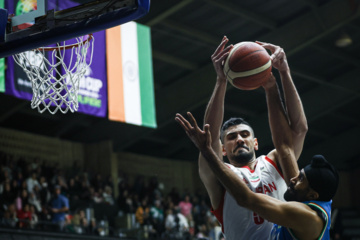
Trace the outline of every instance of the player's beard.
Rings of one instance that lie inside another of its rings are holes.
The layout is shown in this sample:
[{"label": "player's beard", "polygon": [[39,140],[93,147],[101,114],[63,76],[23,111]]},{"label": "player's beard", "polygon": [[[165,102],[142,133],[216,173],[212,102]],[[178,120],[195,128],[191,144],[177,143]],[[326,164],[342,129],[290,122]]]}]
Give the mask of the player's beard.
[{"label": "player's beard", "polygon": [[302,191],[298,191],[294,189],[294,185],[292,184],[290,184],[290,189],[287,189],[285,193],[284,194],[284,199],[287,201],[296,201],[300,202],[305,201],[307,200],[305,196],[307,195]]},{"label": "player's beard", "polygon": [[237,163],[241,164],[245,164],[251,161],[254,157],[254,151],[244,152],[246,151],[242,151],[237,154],[235,154],[233,155],[231,160],[236,162]]},{"label": "player's beard", "polygon": [[297,201],[297,197],[295,193],[292,191],[288,189],[287,189],[285,193],[284,194],[284,199],[287,201]]}]

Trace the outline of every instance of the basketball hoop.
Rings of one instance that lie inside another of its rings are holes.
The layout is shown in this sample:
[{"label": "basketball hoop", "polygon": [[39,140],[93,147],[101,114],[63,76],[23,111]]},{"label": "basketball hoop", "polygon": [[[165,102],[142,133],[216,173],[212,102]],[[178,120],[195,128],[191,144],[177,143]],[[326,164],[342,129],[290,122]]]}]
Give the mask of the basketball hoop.
[{"label": "basketball hoop", "polygon": [[[94,43],[94,38],[92,33],[84,36],[76,38],[76,43],[72,44],[58,43],[56,47],[43,47],[20,53],[13,55],[15,61],[25,72],[31,82],[33,93],[31,104],[32,109],[37,108],[40,114],[47,110],[54,115],[58,110],[65,114],[69,110],[73,112],[78,110],[78,95],[80,82],[92,62]],[[69,56],[68,60],[65,61],[65,56]]]}]

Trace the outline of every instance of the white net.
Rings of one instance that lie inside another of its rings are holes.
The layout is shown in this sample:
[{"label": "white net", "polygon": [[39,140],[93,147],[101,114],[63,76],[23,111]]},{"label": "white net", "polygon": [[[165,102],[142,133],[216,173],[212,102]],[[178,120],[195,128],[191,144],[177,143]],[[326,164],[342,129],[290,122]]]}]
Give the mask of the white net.
[{"label": "white net", "polygon": [[32,109],[37,108],[40,114],[47,110],[54,115],[58,111],[66,114],[69,110],[73,112],[78,110],[78,98],[79,84],[87,69],[91,64],[93,54],[94,40],[93,35],[86,35],[88,36],[78,37],[75,44],[68,45],[64,42],[59,44],[55,47],[45,47],[13,55],[13,57],[16,63],[22,67],[31,82],[33,93],[31,104]]}]

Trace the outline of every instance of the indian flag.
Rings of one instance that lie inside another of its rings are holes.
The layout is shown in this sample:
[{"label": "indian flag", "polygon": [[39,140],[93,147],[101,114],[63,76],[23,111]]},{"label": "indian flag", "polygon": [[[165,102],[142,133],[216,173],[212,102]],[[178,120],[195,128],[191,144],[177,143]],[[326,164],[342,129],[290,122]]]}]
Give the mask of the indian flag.
[{"label": "indian flag", "polygon": [[149,27],[133,22],[128,23],[106,30],[107,60],[108,88],[108,102],[109,120],[124,122],[137,125],[156,128],[156,117],[154,95],[153,77],[151,48],[150,29]]}]

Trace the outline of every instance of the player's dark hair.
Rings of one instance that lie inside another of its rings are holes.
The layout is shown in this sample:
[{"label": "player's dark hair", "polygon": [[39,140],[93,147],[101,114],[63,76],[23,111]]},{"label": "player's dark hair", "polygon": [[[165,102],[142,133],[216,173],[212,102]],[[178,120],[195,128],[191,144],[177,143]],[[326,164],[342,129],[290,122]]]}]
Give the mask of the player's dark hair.
[{"label": "player's dark hair", "polygon": [[233,117],[226,121],[225,121],[221,129],[220,136],[222,142],[224,142],[224,134],[227,129],[233,126],[242,124],[247,125],[251,128],[253,136],[254,136],[254,132],[250,124],[242,118],[235,118]]}]

